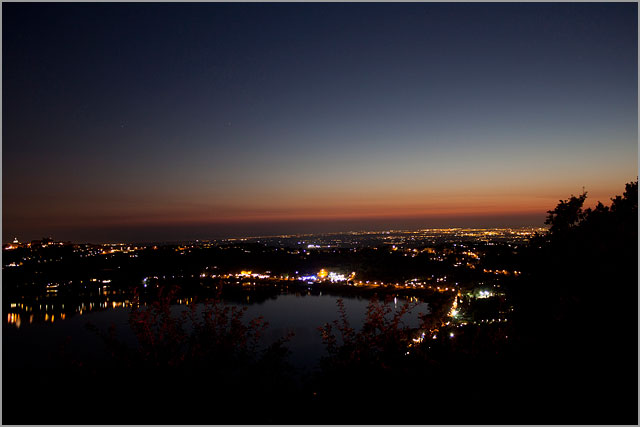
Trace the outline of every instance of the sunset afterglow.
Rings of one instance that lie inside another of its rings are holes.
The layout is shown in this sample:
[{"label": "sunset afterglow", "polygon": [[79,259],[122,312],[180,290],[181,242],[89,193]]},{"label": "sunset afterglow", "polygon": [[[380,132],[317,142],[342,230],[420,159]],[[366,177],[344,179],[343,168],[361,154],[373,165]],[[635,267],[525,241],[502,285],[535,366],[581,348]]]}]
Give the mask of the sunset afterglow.
[{"label": "sunset afterglow", "polygon": [[[588,204],[609,200],[637,175],[637,27],[629,6],[571,5],[376,4],[362,10],[355,4],[296,5],[258,4],[247,10],[242,5],[214,4],[152,4],[144,13],[140,6],[64,5],[51,9],[12,5],[4,10],[7,30],[4,42],[3,225],[6,240],[18,235],[28,239],[54,234],[60,238],[102,240],[110,233],[131,241],[144,236],[145,227],[171,235],[206,238],[226,235],[228,226],[243,234],[274,232],[273,223],[306,223],[291,230],[303,232],[309,225],[376,227],[388,223],[446,226],[457,223],[522,225],[542,225],[546,210],[568,194],[589,193]],[[568,19],[579,7],[587,15],[582,21]],[[173,19],[177,16],[190,24],[187,32]]]}]

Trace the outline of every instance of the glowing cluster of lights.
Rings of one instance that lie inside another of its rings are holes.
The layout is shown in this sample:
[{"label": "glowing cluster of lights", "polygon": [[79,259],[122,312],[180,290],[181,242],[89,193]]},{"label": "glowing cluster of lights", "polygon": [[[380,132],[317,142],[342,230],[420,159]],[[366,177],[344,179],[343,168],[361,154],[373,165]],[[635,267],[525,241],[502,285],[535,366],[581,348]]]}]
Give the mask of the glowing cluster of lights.
[{"label": "glowing cluster of lights", "polygon": [[21,325],[21,321],[20,314],[16,313],[8,313],[8,318],[7,320],[9,324],[13,324],[17,327],[19,328]]},{"label": "glowing cluster of lights", "polygon": [[492,292],[484,290],[479,292],[478,298],[488,298],[492,296],[493,295]]},{"label": "glowing cluster of lights", "polygon": [[451,308],[449,312],[449,316],[451,317],[455,317],[459,314],[458,305],[458,298],[460,295],[459,291],[455,298],[454,296],[453,302]]},{"label": "glowing cluster of lights", "polygon": [[413,342],[417,344],[421,343],[424,339],[426,334],[423,331],[420,336],[416,338],[412,339]]},{"label": "glowing cluster of lights", "polygon": [[331,272],[328,274],[328,279],[332,282],[340,282],[348,280],[346,275],[332,272]]},{"label": "glowing cluster of lights", "polygon": [[497,275],[511,275],[518,276],[522,274],[521,271],[516,271],[510,272],[506,270],[498,270],[484,269],[482,270],[486,273],[491,273]]},{"label": "glowing cluster of lights", "polygon": [[270,275],[266,274],[252,273],[252,271],[246,271],[244,270],[235,276],[238,277],[247,277],[258,278],[263,279],[270,278]]},{"label": "glowing cluster of lights", "polygon": [[324,281],[329,281],[333,283],[340,282],[344,282],[351,279],[355,276],[355,272],[352,272],[350,276],[340,273],[332,272],[325,269],[321,269],[317,274],[313,275],[300,276],[299,279],[303,281],[311,282]]}]

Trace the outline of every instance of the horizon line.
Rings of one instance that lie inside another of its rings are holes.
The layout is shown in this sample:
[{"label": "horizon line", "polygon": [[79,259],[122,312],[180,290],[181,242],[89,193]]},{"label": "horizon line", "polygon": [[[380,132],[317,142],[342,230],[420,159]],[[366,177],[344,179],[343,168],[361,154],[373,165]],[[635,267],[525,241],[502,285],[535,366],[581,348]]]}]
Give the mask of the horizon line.
[{"label": "horizon line", "polygon": [[[104,241],[98,242],[74,240],[57,240],[51,235],[36,239],[32,239],[23,242],[18,240],[19,244],[23,244],[42,241],[46,239],[51,239],[55,243],[87,244],[92,245],[113,245],[136,244],[150,245],[153,244],[177,244],[181,243],[229,241],[230,240],[245,240],[262,239],[281,238],[302,237],[326,235],[363,234],[406,233],[414,233],[423,231],[444,230],[494,230],[517,229],[525,229],[548,230],[548,226],[530,225],[521,225],[517,226],[495,226],[455,227],[453,226],[443,227],[396,228],[379,230],[369,229],[352,230],[344,231],[312,232],[250,235],[248,236],[234,235],[226,237],[183,239],[151,240],[134,240]],[[13,240],[3,242],[3,247],[12,244]]]}]

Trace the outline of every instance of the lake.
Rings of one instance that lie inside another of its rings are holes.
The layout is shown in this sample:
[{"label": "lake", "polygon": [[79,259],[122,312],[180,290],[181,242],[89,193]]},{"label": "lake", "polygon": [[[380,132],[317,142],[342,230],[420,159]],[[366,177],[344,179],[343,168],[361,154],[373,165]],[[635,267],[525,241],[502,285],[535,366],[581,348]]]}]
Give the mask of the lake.
[{"label": "lake", "polygon": [[[73,354],[78,360],[106,361],[105,347],[100,338],[86,327],[87,321],[106,331],[111,324],[115,325],[118,337],[131,345],[135,345],[135,338],[128,324],[130,310],[127,306],[128,300],[117,301],[69,303],[65,306],[59,301],[27,307],[14,303],[6,314],[3,324],[3,358],[7,367],[23,368],[53,366],[64,344],[65,352]],[[295,333],[286,346],[291,350],[289,361],[299,370],[309,370],[316,366],[320,358],[326,353],[318,328],[337,319],[339,315],[336,303],[339,297],[343,299],[349,322],[354,329],[361,329],[370,299],[363,297],[342,297],[314,292],[296,292],[284,293],[262,301],[252,302],[248,291],[247,302],[227,301],[227,305],[248,307],[244,317],[246,322],[260,315],[270,324],[264,337],[265,344],[271,343],[284,336],[290,331]],[[393,309],[400,309],[405,302],[411,302],[414,308],[402,318],[408,327],[419,327],[419,313],[429,313],[429,305],[415,297],[397,296],[391,302]],[[171,308],[176,315],[187,308],[186,304],[176,304]]]}]

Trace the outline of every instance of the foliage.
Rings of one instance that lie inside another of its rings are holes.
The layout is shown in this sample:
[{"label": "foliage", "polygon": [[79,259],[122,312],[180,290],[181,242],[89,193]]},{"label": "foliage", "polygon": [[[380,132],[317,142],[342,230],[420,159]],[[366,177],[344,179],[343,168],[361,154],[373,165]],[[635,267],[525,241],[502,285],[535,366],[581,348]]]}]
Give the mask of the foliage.
[{"label": "foliage", "polygon": [[[611,199],[611,205],[607,206],[600,202],[593,208],[582,209],[586,194],[560,202],[549,214],[546,223],[552,226],[547,234],[533,240],[530,248],[521,255],[529,273],[530,286],[523,286],[514,290],[521,306],[519,311],[526,317],[539,318],[541,314],[555,321],[568,321],[572,319],[581,319],[596,308],[600,313],[618,317],[622,315],[630,321],[638,310],[628,301],[636,301],[635,297],[619,299],[613,289],[637,294],[638,218],[637,196],[638,181],[626,184],[624,193]],[[526,295],[534,287],[539,288],[541,284],[554,292],[542,302],[534,301]],[[625,309],[620,312],[621,305]]]},{"label": "foliage", "polygon": [[399,362],[406,351],[410,337],[411,329],[405,325],[402,319],[415,305],[405,302],[395,313],[389,296],[382,302],[375,295],[368,304],[364,323],[360,331],[355,331],[348,321],[343,300],[339,299],[337,303],[338,307],[339,319],[318,328],[321,334],[329,356],[322,361],[326,367],[341,368],[356,364],[361,366],[389,368]]},{"label": "foliage", "polygon": [[624,193],[613,198],[609,206],[599,202],[592,208],[582,209],[587,194],[560,202],[548,215],[547,224],[551,226],[547,234],[533,240],[530,248],[522,252],[523,270],[530,272],[518,283],[514,283],[510,291],[515,306],[514,319],[515,333],[521,346],[518,350],[523,365],[532,366],[533,377],[542,382],[553,382],[562,377],[570,392],[555,391],[550,395],[567,400],[567,407],[576,408],[601,406],[608,409],[606,413],[628,421],[637,416],[637,384],[638,246],[638,218],[637,199],[638,181],[626,184]]},{"label": "foliage", "polygon": [[[603,205],[600,201],[593,209],[589,208],[584,210],[582,208],[587,196],[586,192],[577,197],[572,195],[568,200],[561,200],[555,209],[549,211],[545,224],[550,225],[549,236],[553,241],[561,241],[576,236],[584,240],[592,240],[597,237],[609,236],[609,240],[616,239],[626,240],[624,235],[625,233],[637,238],[638,190],[638,181],[626,183],[624,193],[611,199],[612,203],[610,207]],[[567,233],[572,230],[572,236]],[[598,243],[592,241],[588,243]]]},{"label": "foliage", "polygon": [[122,366],[129,367],[161,368],[186,367],[190,369],[227,370],[274,359],[274,355],[281,355],[282,363],[288,352],[283,345],[290,339],[291,334],[262,349],[260,343],[269,324],[260,317],[245,322],[244,317],[247,307],[227,306],[218,298],[206,300],[199,304],[195,301],[186,309],[177,314],[172,309],[171,304],[178,289],[174,288],[160,288],[156,299],[148,305],[142,305],[139,295],[135,294],[133,307],[130,314],[129,323],[136,339],[137,348],[131,348],[117,338],[113,325],[107,334],[92,327],[104,340],[114,361]]},{"label": "foliage", "polygon": [[[200,302],[195,301],[181,311],[172,303],[178,288],[160,288],[154,301],[145,305],[137,295],[128,321],[135,338],[135,347],[118,338],[114,325],[106,332],[90,326],[104,341],[111,358],[111,363],[89,367],[85,366],[77,372],[81,375],[89,374],[89,381],[105,384],[104,393],[117,388],[120,399],[129,404],[133,403],[141,408],[156,408],[152,411],[137,411],[132,423],[171,424],[184,424],[185,408],[208,408],[213,421],[224,424],[268,422],[274,417],[264,411],[282,401],[296,399],[298,387],[292,367],[287,360],[289,351],[285,343],[292,337],[291,333],[271,343],[265,343],[265,333],[269,325],[261,317],[245,320],[246,307],[227,306],[219,297]],[[131,388],[120,389],[114,382],[114,378],[132,378]],[[256,400],[251,411],[245,411],[247,395]],[[201,413],[198,419],[205,419]]]},{"label": "foliage", "polygon": [[585,218],[585,214],[582,209],[583,204],[587,197],[587,193],[583,192],[580,196],[572,196],[567,200],[560,200],[559,203],[554,210],[547,211],[548,216],[545,222],[546,225],[550,225],[550,232],[556,234],[566,232],[576,226]]}]

